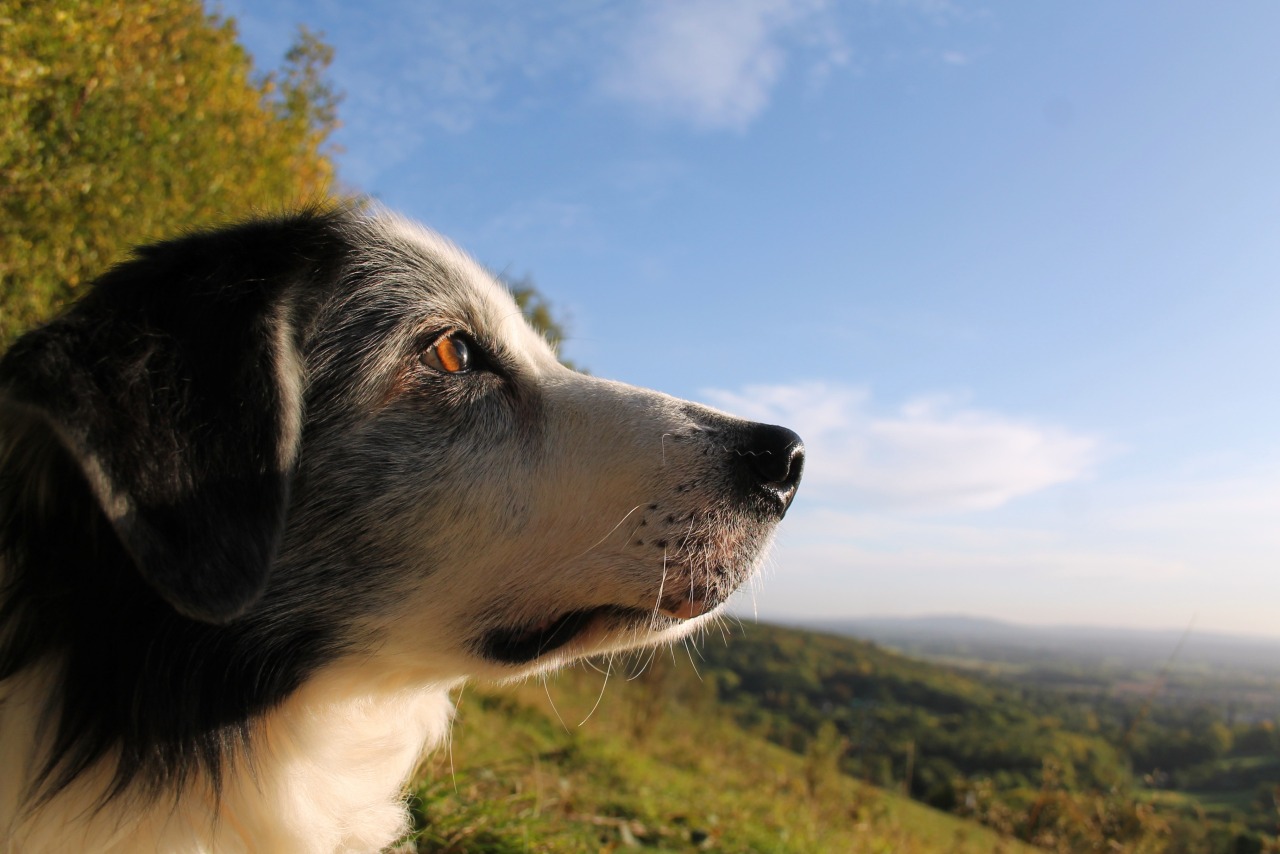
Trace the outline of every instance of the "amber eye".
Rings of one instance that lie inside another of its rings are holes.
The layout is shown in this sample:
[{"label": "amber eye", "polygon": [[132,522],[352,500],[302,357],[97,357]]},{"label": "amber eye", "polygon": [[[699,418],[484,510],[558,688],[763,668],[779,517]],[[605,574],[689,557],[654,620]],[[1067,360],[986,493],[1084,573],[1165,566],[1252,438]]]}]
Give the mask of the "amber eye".
[{"label": "amber eye", "polygon": [[459,373],[470,369],[471,356],[467,343],[459,336],[455,334],[449,334],[439,338],[421,355],[422,362],[428,367],[443,373]]}]

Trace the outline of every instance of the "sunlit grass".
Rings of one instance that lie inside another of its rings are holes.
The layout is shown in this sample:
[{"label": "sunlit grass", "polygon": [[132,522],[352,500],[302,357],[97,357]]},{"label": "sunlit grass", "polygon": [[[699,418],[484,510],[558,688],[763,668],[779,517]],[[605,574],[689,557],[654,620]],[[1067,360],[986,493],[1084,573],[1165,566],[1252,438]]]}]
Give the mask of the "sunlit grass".
[{"label": "sunlit grass", "polygon": [[601,697],[602,674],[583,668],[555,677],[546,686],[536,683],[504,688],[470,688],[461,697],[451,748],[431,756],[414,795],[418,851],[495,852],[522,851],[581,852],[638,846],[651,851],[870,852],[985,852],[1030,850],[987,829],[866,785],[744,731],[709,705],[691,667],[670,668],[637,682],[615,672]]}]

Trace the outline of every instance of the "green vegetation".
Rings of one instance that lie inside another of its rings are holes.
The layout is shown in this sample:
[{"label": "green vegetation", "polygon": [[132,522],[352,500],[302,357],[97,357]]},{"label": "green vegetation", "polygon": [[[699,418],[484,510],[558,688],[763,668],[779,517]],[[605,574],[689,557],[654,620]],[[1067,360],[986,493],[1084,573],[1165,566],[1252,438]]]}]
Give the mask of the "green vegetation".
[{"label": "green vegetation", "polygon": [[583,666],[539,683],[503,689],[469,689],[461,701],[452,751],[433,756],[418,792],[419,851],[585,851],[632,843],[658,850],[785,851],[1012,851],[1025,841],[1050,851],[1199,852],[1276,851],[1278,761],[1274,722],[1261,719],[1228,723],[1203,706],[1158,705],[1123,691],[1070,697],[994,675],[923,663],[858,640],[768,626],[744,626],[725,642],[715,633],[687,655],[679,649],[617,664],[606,686],[601,672]]},{"label": "green vegetation", "polygon": [[148,0],[124,4],[107,0],[0,0],[0,345],[47,316],[136,244],[174,235],[186,229],[327,198],[335,172],[324,147],[336,123],[336,97],[323,78],[333,50],[303,29],[281,72],[254,76],[250,58],[237,41],[234,22],[206,13],[200,0]]},{"label": "green vegetation", "polygon": [[639,660],[616,664],[609,677],[585,664],[539,682],[499,688],[468,688],[460,699],[451,747],[431,755],[414,795],[417,850],[457,852],[597,852],[636,846],[655,851],[794,852],[1018,852],[1031,850],[978,824],[945,814],[840,774],[831,761],[836,753],[797,754],[739,726],[718,704],[715,683],[663,650],[636,676],[625,668],[639,666]]},{"label": "green vegetation", "polygon": [[[1123,671],[1082,673],[1066,664],[1018,670],[943,667],[909,659],[862,641],[769,627],[751,627],[730,645],[709,644],[704,653],[708,666],[739,681],[722,694],[737,718],[760,726],[769,738],[799,751],[824,723],[831,722],[850,740],[841,769],[881,785],[899,786],[921,800],[980,820],[1008,834],[1057,850],[1148,850],[1201,852],[1275,849],[1280,756],[1274,717],[1280,685],[1263,686],[1254,674],[1205,674],[1214,691],[1194,690],[1196,676],[1181,672],[1176,693],[1167,695],[1160,690],[1175,681],[1166,673]],[[1182,793],[1178,799],[1151,797],[1171,792]]]}]

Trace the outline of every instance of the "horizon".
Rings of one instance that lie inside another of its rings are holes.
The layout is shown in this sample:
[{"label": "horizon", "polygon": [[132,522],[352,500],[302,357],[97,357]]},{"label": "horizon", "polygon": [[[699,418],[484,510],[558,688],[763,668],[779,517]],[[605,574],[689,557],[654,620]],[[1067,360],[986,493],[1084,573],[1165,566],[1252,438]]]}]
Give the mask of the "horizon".
[{"label": "horizon", "polygon": [[932,612],[928,613],[896,614],[881,613],[836,617],[809,617],[790,615],[773,615],[760,621],[779,625],[801,627],[808,625],[830,626],[842,624],[889,623],[917,623],[954,621],[1031,632],[1095,632],[1099,634],[1115,633],[1165,637],[1176,636],[1190,641],[1198,637],[1216,640],[1228,640],[1270,646],[1280,644],[1280,637],[1275,635],[1226,630],[1200,628],[1193,624],[1181,627],[1163,626],[1141,627],[1093,623],[1031,623],[998,617],[983,616],[965,612]]},{"label": "horizon", "polygon": [[358,7],[287,0],[209,4],[233,17],[259,69],[278,67],[300,23],[321,32],[337,52],[329,77],[344,94],[336,158],[341,181],[445,234],[493,270],[531,276],[569,332],[563,355],[593,372],[796,429],[808,444],[806,475],[762,578],[733,602],[737,614],[838,616],[950,610],[1007,621],[1215,631],[1280,638],[1280,395],[1280,242],[1280,118],[1274,108],[1280,68],[1272,42],[1280,7],[1255,0],[1225,7],[1141,7],[1092,1],[1061,7],[1002,2],[765,0],[622,4],[572,0],[537,5],[387,1]]}]

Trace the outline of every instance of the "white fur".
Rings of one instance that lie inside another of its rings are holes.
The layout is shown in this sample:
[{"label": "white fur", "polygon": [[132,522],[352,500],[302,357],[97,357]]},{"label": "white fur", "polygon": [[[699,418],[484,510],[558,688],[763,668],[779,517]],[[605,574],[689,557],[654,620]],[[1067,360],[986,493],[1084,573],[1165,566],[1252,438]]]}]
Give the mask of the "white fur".
[{"label": "white fur", "polygon": [[105,786],[109,769],[102,765],[36,812],[21,811],[19,783],[38,762],[42,717],[39,713],[49,688],[45,674],[34,669],[1,684],[0,702],[0,814],[9,818],[0,831],[4,852],[31,854],[170,852],[177,854],[240,854],[244,852],[367,852],[379,850],[408,830],[403,789],[424,751],[446,738],[452,709],[446,685],[411,686],[386,675],[372,675],[362,663],[348,663],[317,676],[265,720],[252,751],[252,764],[236,763],[217,802],[208,789],[186,792],[177,802],[165,797],[138,810],[120,807],[96,811],[91,808]]}]

